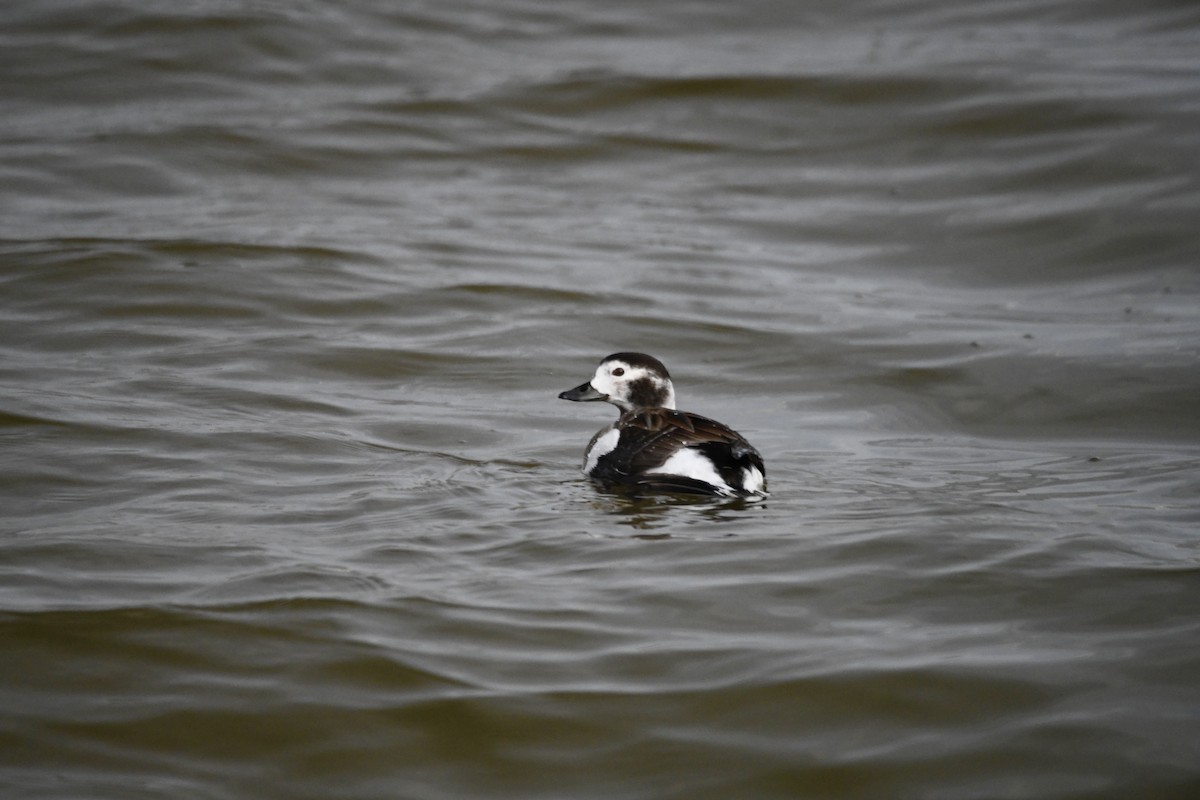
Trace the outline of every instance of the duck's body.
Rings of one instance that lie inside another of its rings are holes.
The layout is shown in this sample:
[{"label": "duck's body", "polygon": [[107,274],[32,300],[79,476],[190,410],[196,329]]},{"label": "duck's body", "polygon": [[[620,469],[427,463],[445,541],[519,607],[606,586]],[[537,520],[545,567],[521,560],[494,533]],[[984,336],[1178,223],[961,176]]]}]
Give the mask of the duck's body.
[{"label": "duck's body", "polygon": [[669,374],[659,360],[641,353],[617,353],[604,358],[591,381],[560,394],[559,398],[577,401],[605,401],[615,405],[622,411],[618,421],[595,434],[584,454],[583,472],[597,481],[647,490],[753,498],[766,497],[765,470],[761,456],[746,439],[723,424],[699,415],[675,410],[675,395]]}]

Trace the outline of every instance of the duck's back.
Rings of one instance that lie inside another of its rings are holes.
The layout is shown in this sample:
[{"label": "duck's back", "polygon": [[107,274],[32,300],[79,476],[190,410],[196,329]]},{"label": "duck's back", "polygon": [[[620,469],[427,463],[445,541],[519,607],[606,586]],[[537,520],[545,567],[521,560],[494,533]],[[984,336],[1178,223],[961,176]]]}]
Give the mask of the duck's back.
[{"label": "duck's back", "polygon": [[649,490],[739,496],[764,495],[765,468],[760,454],[746,439],[723,424],[700,415],[663,408],[651,408],[627,412],[612,426],[601,431],[593,439],[585,455],[584,472],[598,481],[639,487]]}]

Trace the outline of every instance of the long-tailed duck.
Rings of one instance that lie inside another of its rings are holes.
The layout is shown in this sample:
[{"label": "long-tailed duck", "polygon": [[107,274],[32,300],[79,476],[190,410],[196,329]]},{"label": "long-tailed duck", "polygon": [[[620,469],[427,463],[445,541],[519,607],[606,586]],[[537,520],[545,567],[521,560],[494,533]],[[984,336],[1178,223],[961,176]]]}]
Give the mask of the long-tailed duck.
[{"label": "long-tailed duck", "polygon": [[623,352],[611,355],[602,360],[590,381],[559,394],[559,398],[574,401],[606,401],[622,411],[617,422],[599,431],[591,440],[584,454],[583,473],[600,482],[656,491],[754,498],[766,497],[765,470],[761,456],[747,440],[723,424],[695,414],[675,410],[675,395],[669,372],[659,360],[642,353]]}]

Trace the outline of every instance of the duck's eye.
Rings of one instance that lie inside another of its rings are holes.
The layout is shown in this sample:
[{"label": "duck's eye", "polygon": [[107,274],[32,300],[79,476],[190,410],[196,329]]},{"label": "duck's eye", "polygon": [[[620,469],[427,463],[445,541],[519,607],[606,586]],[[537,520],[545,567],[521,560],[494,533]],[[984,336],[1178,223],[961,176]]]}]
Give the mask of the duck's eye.
[{"label": "duck's eye", "polygon": [[623,376],[625,372],[623,368],[618,367],[612,370],[611,374],[615,377],[619,377]]}]

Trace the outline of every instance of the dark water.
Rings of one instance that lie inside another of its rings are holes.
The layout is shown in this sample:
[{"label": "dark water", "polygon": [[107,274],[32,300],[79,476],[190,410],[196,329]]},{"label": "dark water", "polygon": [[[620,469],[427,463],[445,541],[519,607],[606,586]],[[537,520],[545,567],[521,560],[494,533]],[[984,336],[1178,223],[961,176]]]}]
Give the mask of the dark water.
[{"label": "dark water", "polygon": [[[1194,3],[730,3],[38,2],[0,9],[0,794],[7,798],[1186,798],[1200,796],[1200,14]],[[582,446],[613,412],[555,400],[611,351],[645,349],[671,366],[683,407],[730,422],[766,455],[772,498],[749,505],[606,497],[578,476]]]}]

